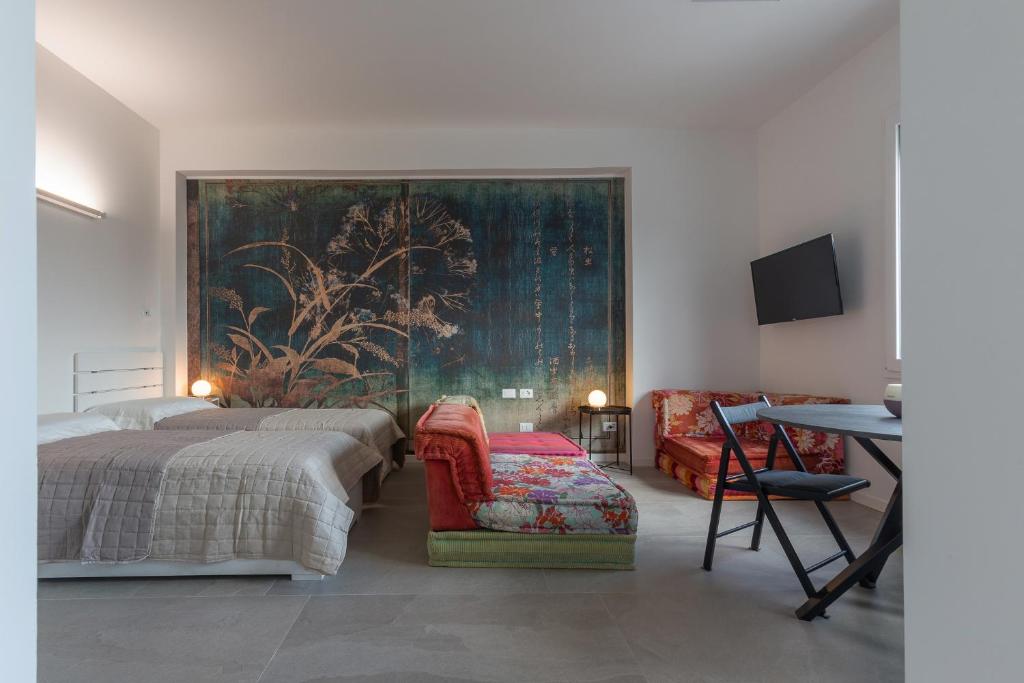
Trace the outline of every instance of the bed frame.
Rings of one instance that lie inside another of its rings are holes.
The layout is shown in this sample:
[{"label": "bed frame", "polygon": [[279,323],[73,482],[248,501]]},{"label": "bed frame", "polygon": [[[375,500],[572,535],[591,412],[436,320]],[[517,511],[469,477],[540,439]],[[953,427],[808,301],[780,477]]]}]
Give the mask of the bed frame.
[{"label": "bed frame", "polygon": [[164,393],[163,380],[163,355],[160,351],[144,350],[128,350],[123,351],[79,352],[74,355],[74,412],[82,412],[95,406],[118,401],[163,397]]},{"label": "bed frame", "polygon": [[[163,379],[163,353],[152,350],[128,350],[122,351],[77,352],[74,357],[74,411],[79,412],[107,403],[164,396]],[[37,564],[37,576],[41,579],[120,577],[153,577],[255,575],[288,575],[293,580],[322,580],[324,575],[309,569],[294,561],[276,560],[237,559],[222,562],[208,563],[150,560],[121,564],[85,563],[75,561],[41,562]],[[349,505],[354,511],[353,526],[361,515],[365,482],[361,481],[348,490]],[[365,476],[378,477],[376,468]]]}]

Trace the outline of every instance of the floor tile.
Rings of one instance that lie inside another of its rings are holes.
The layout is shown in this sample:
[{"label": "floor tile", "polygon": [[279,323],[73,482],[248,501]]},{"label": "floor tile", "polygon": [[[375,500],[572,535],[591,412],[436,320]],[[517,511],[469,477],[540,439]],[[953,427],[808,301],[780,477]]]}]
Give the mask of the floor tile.
[{"label": "floor tile", "polygon": [[686,595],[692,592],[705,592],[719,585],[731,586],[737,583],[752,586],[752,590],[772,590],[791,585],[799,587],[783,555],[768,551],[754,553],[744,546],[724,544],[717,550],[713,573],[705,572],[702,567],[706,539],[697,536],[654,535],[637,538],[636,568],[631,571],[597,570],[545,570],[548,589],[554,593],[644,593]]},{"label": "floor tile", "polygon": [[808,623],[795,619],[792,609],[804,598],[801,589],[771,592],[750,592],[737,585],[735,591],[718,590],[705,594],[690,592],[683,596],[663,595],[603,596],[649,681],[721,682],[776,681],[816,683],[871,682],[885,683],[903,681],[903,615],[849,601],[830,610],[830,618]]},{"label": "floor tile", "polygon": [[364,680],[417,681],[459,680],[464,681],[644,681],[637,664],[598,596],[549,596],[527,595],[493,596],[344,596],[311,598],[260,682],[285,683]]},{"label": "floor tile", "polygon": [[37,582],[37,596],[39,600],[64,599],[106,598],[124,598],[134,596],[147,580],[127,578],[129,579],[45,579]]},{"label": "floor tile", "polygon": [[425,538],[429,528],[429,512],[425,502],[404,502],[382,501],[364,508],[357,523],[351,530],[349,536],[350,545],[361,540],[368,541],[383,539],[420,537]]},{"label": "floor tile", "polygon": [[361,540],[350,543],[347,556],[337,575],[318,582],[297,582],[280,578],[271,589],[272,594],[340,595],[345,594],[481,594],[546,592],[543,569],[479,569],[432,567],[427,564],[426,531],[403,538],[388,538]]},{"label": "floor tile", "polygon": [[298,597],[234,597],[230,598],[150,598],[41,601],[39,605],[39,665],[41,674],[51,683],[188,682],[251,682],[256,680],[295,621],[306,601]]}]

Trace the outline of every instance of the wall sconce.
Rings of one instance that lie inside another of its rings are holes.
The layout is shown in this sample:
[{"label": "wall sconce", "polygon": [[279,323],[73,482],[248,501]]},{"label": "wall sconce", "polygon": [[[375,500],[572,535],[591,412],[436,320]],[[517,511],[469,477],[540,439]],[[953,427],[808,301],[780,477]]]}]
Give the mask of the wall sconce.
[{"label": "wall sconce", "polygon": [[37,199],[70,211],[95,219],[99,219],[104,218],[106,214],[102,211],[74,201],[39,188],[37,188],[36,193]]}]

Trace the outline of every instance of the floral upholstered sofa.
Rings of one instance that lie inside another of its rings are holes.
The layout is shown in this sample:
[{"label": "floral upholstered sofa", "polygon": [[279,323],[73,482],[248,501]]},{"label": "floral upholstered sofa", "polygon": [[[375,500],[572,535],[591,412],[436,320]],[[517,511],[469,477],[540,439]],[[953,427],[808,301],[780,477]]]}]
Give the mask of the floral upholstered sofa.
[{"label": "floral upholstered sofa", "polygon": [[[763,393],[773,406],[805,404],[847,404],[850,400],[842,398],[760,392],[727,392],[700,390],[664,389],[651,392],[656,418],[655,429],[656,467],[707,499],[714,498],[717,475],[725,437],[710,407],[711,400],[717,400],[725,406],[753,403]],[[844,471],[844,441],[837,435],[786,427],[787,432],[808,470],[823,473],[840,473]],[[763,421],[736,425],[736,432],[744,452],[754,468],[764,466],[773,426]],[[792,461],[780,446],[777,452],[776,468],[793,469]],[[753,495],[729,491],[725,493],[725,499],[753,499]],[[728,469],[731,475],[740,472],[739,463],[733,458]]]},{"label": "floral upholstered sofa", "polygon": [[430,525],[428,536],[429,563],[436,566],[481,567],[607,568],[632,569],[638,517],[634,498],[588,459],[574,456],[523,453],[494,453],[489,447],[480,413],[469,405],[449,402],[432,404],[416,425],[415,452],[425,465]]}]

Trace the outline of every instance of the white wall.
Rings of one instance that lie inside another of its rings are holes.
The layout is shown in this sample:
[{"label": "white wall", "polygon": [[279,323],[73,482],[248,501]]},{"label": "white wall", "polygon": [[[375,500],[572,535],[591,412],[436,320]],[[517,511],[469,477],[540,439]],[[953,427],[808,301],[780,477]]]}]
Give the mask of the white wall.
[{"label": "white wall", "polygon": [[[884,373],[888,223],[886,217],[887,165],[890,161],[886,125],[899,107],[899,35],[895,27],[757,130],[759,253],[765,255],[831,231],[835,235],[845,313],[841,316],[763,326],[760,332],[760,384],[767,390],[845,396],[858,403],[880,403],[886,383],[900,381]],[[894,482],[861,448],[848,439],[848,472],[871,479],[872,487],[854,498],[873,507],[884,507]]]},{"label": "white wall", "polygon": [[1019,574],[1024,563],[1024,507],[1020,485],[1024,480],[1024,458],[1015,437],[1021,422],[1021,386],[1024,379],[1024,269],[1024,214],[1022,196],[1024,148],[1024,40],[1024,4],[1016,0],[991,0],[980,3],[927,0],[904,0],[901,19],[903,164],[905,446],[905,529],[906,673],[911,683],[969,681],[984,683],[1022,680],[1023,602]]},{"label": "white wall", "polygon": [[158,169],[159,139],[157,130],[104,91],[43,48],[37,46],[37,175],[39,187],[108,212],[103,220],[90,219],[40,202],[38,212],[38,301],[39,307],[38,412],[72,411],[73,355],[76,351],[159,346],[160,331],[158,304]]},{"label": "white wall", "polygon": [[6,333],[0,337],[0,356],[8,360],[4,372],[4,391],[0,392],[0,431],[3,435],[4,492],[0,499],[0,519],[4,519],[3,540],[4,563],[0,579],[0,657],[5,681],[33,681],[36,677],[36,519],[35,515],[36,481],[35,435],[36,275],[36,211],[34,195],[34,1],[12,0],[4,3],[0,31],[0,90],[3,94],[3,104],[0,108],[0,158],[4,159],[0,175],[0,284]]},{"label": "white wall", "polygon": [[638,463],[653,463],[653,420],[649,392],[661,386],[751,389],[757,384],[758,350],[747,264],[756,252],[754,229],[756,220],[754,143],[752,134],[630,130],[498,129],[398,129],[358,130],[270,128],[222,130],[161,130],[161,206],[164,349],[176,351],[177,367],[168,371],[168,386],[185,393],[185,341],[183,177],[180,172],[242,174],[255,172],[394,171],[414,172],[467,169],[530,169],[631,167],[632,218],[632,397],[636,408],[634,449]]}]

